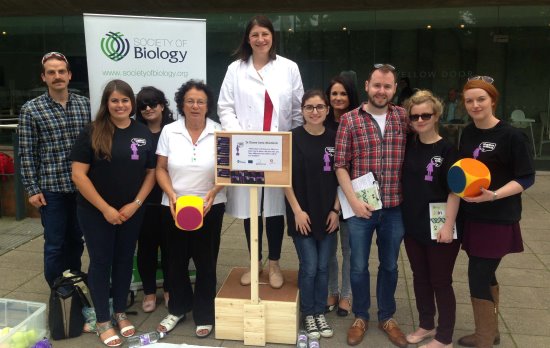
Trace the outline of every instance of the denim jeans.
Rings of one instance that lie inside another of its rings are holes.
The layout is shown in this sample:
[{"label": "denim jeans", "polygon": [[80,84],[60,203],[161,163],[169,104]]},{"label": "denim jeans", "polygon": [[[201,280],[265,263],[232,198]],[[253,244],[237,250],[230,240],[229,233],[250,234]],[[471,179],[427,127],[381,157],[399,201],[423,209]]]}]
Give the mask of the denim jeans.
[{"label": "denim jeans", "polygon": [[342,260],[341,275],[342,281],[341,288],[339,288],[339,268],[337,256],[338,238],[334,238],[331,248],[331,253],[329,261],[329,281],[328,289],[330,295],[338,295],[342,298],[351,299],[350,270],[350,257],[349,234],[347,223],[344,221],[340,221],[339,230],[340,242],[342,254]]},{"label": "denim jeans", "polygon": [[82,232],[78,224],[76,213],[76,193],[62,193],[56,192],[42,191],[47,204],[40,208],[41,217],[41,221],[44,228],[44,275],[49,285],[52,286],[56,278],[62,275],[65,270],[77,271],[81,271],[81,258],[84,248]]},{"label": "denim jeans", "polygon": [[385,208],[375,211],[369,219],[352,217],[347,220],[349,231],[351,254],[350,261],[351,283],[353,298],[352,309],[356,317],[369,320],[369,310],[371,302],[370,295],[370,276],[368,264],[373,234],[376,229],[377,235],[376,241],[378,248],[378,257],[380,262],[378,272],[376,290],[378,309],[378,318],[379,322],[390,319],[396,311],[396,304],[394,296],[397,284],[398,274],[397,261],[404,232],[401,212],[401,208],[397,206],[392,208]]},{"label": "denim jeans", "polygon": [[300,309],[303,316],[318,314],[323,314],[325,310],[327,295],[328,297],[328,262],[331,245],[336,238],[336,233],[332,233],[325,236],[324,240],[317,240],[313,237],[309,237],[301,235],[292,236],[299,259],[299,268],[298,283],[300,291]]}]

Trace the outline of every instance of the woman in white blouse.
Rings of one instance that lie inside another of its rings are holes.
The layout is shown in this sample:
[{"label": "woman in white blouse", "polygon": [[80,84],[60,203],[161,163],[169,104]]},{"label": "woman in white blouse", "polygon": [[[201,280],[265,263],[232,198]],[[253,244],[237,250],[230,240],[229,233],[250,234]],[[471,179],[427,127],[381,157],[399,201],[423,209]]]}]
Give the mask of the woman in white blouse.
[{"label": "woman in white blouse", "polygon": [[[239,59],[229,65],[222,85],[218,102],[218,113],[223,129],[231,131],[288,131],[303,123],[300,107],[303,89],[300,73],[296,63],[276,54],[275,49],[273,24],[267,17],[259,15],[253,17],[248,23],[241,43],[234,55]],[[279,267],[279,263],[284,227],[284,218],[285,210],[283,188],[264,188],[259,196],[259,251],[260,273],[262,253],[261,249],[263,228],[261,214],[266,218],[266,231],[269,249],[269,284],[274,288],[282,287],[284,280]],[[249,248],[250,242],[249,189],[244,187],[230,187],[228,191],[227,213],[238,218],[245,219],[244,225]],[[250,272],[246,272],[241,279],[242,286],[250,284]]]},{"label": "woman in white blouse", "polygon": [[[163,224],[167,229],[168,269],[170,281],[169,286],[170,297],[168,304],[168,314],[157,327],[158,332],[169,332],[181,321],[185,320],[186,312],[193,310],[193,318],[196,325],[195,335],[200,338],[207,337],[212,331],[214,323],[214,300],[216,292],[216,267],[219,249],[222,223],[226,199],[223,187],[215,185],[214,178],[215,157],[214,132],[221,130],[221,126],[208,117],[215,105],[211,91],[202,81],[188,80],[177,92],[175,98],[178,110],[184,117],[164,127],[161,133],[156,152],[158,156],[156,171],[157,182],[164,192],[162,200],[163,210],[162,214]],[[177,198],[185,195],[198,196],[204,198],[204,213],[203,226],[196,231],[182,231],[174,226],[175,206]],[[189,279],[188,266],[192,257],[197,271],[194,292]]]}]

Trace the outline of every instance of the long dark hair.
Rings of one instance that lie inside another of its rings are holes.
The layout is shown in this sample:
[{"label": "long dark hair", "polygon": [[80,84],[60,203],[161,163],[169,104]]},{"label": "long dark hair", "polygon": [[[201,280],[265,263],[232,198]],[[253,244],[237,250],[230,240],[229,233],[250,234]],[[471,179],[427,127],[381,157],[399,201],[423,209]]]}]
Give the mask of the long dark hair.
[{"label": "long dark hair", "polygon": [[243,61],[247,61],[252,54],[252,48],[249,42],[249,36],[252,28],[256,25],[267,29],[271,32],[272,38],[272,45],[269,51],[269,58],[275,61],[276,57],[276,44],[275,31],[271,20],[267,17],[263,15],[257,15],[252,17],[247,24],[242,40],[239,46],[232,55]]},{"label": "long dark hair", "polygon": [[130,115],[134,114],[136,107],[136,103],[134,93],[130,85],[124,81],[118,79],[110,81],[105,87],[101,99],[100,106],[95,119],[92,123],[91,143],[94,153],[97,158],[111,160],[112,139],[115,131],[115,127],[110,118],[110,114],[108,108],[108,102],[111,95],[115,91],[130,99],[132,107]]},{"label": "long dark hair", "polygon": [[162,112],[161,129],[166,125],[174,121],[173,115],[172,111],[168,108],[169,103],[162,91],[152,86],[146,86],[141,88],[140,92],[137,94],[136,99],[137,108],[136,109],[136,120],[146,125],[147,125],[147,121],[143,118],[142,114],[142,110],[144,105],[150,105],[161,104],[163,108]]},{"label": "long dark hair", "polygon": [[[332,78],[325,92],[327,97],[330,103],[330,95],[332,87],[336,84],[341,84],[344,88],[348,96],[349,104],[347,111],[357,108],[359,105],[359,100],[357,91],[354,82],[350,78],[339,75]],[[336,122],[334,114],[334,109],[329,102],[330,109],[325,122]]]}]

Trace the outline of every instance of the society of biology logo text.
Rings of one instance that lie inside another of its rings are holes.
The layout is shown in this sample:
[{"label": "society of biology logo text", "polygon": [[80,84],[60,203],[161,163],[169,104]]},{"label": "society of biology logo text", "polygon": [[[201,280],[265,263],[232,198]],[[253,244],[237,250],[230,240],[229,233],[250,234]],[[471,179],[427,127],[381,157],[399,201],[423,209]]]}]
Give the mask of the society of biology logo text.
[{"label": "society of biology logo text", "polygon": [[128,40],[124,36],[121,32],[115,32],[109,31],[101,40],[101,49],[104,54],[109,58],[114,61],[119,61],[125,57],[129,53],[130,45]]}]

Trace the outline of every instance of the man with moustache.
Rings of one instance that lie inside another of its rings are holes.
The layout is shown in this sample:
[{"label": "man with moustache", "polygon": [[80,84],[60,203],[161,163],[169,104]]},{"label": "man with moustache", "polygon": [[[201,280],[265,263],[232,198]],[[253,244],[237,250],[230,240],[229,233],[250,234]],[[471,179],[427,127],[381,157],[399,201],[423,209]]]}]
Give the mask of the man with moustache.
[{"label": "man with moustache", "polygon": [[[407,122],[405,109],[390,103],[396,92],[396,68],[389,64],[375,64],[364,85],[369,101],[342,116],[336,138],[335,167],[339,183],[356,216],[347,219],[349,231],[351,273],[350,275],[353,300],[352,310],[355,315],[355,321],[348,330],[347,341],[349,345],[356,345],[361,342],[368,327],[370,300],[370,274],[368,268],[368,263],[373,233],[376,229],[380,264],[378,270],[376,290],[378,309],[378,327],[386,333],[393,344],[400,347],[407,347],[406,338],[393,317],[396,310],[395,294],[398,272],[397,261],[400,246],[404,233],[400,204],[402,200],[401,185],[401,168],[405,152]],[[379,185],[383,208],[375,211],[373,207],[356,197],[350,181],[369,173],[373,173]]]},{"label": "man with moustache", "polygon": [[25,103],[21,108],[18,131],[22,181],[29,198],[30,204],[39,209],[44,230],[44,275],[51,288],[56,278],[66,270],[78,273],[81,269],[81,257],[84,248],[82,234],[76,218],[76,189],[71,179],[71,164],[69,157],[72,147],[82,128],[90,122],[90,106],[89,99],[69,92],[68,85],[72,76],[67,58],[59,52],[50,52],[41,57],[42,71],[41,77],[47,87],[47,91],[42,95]]}]

